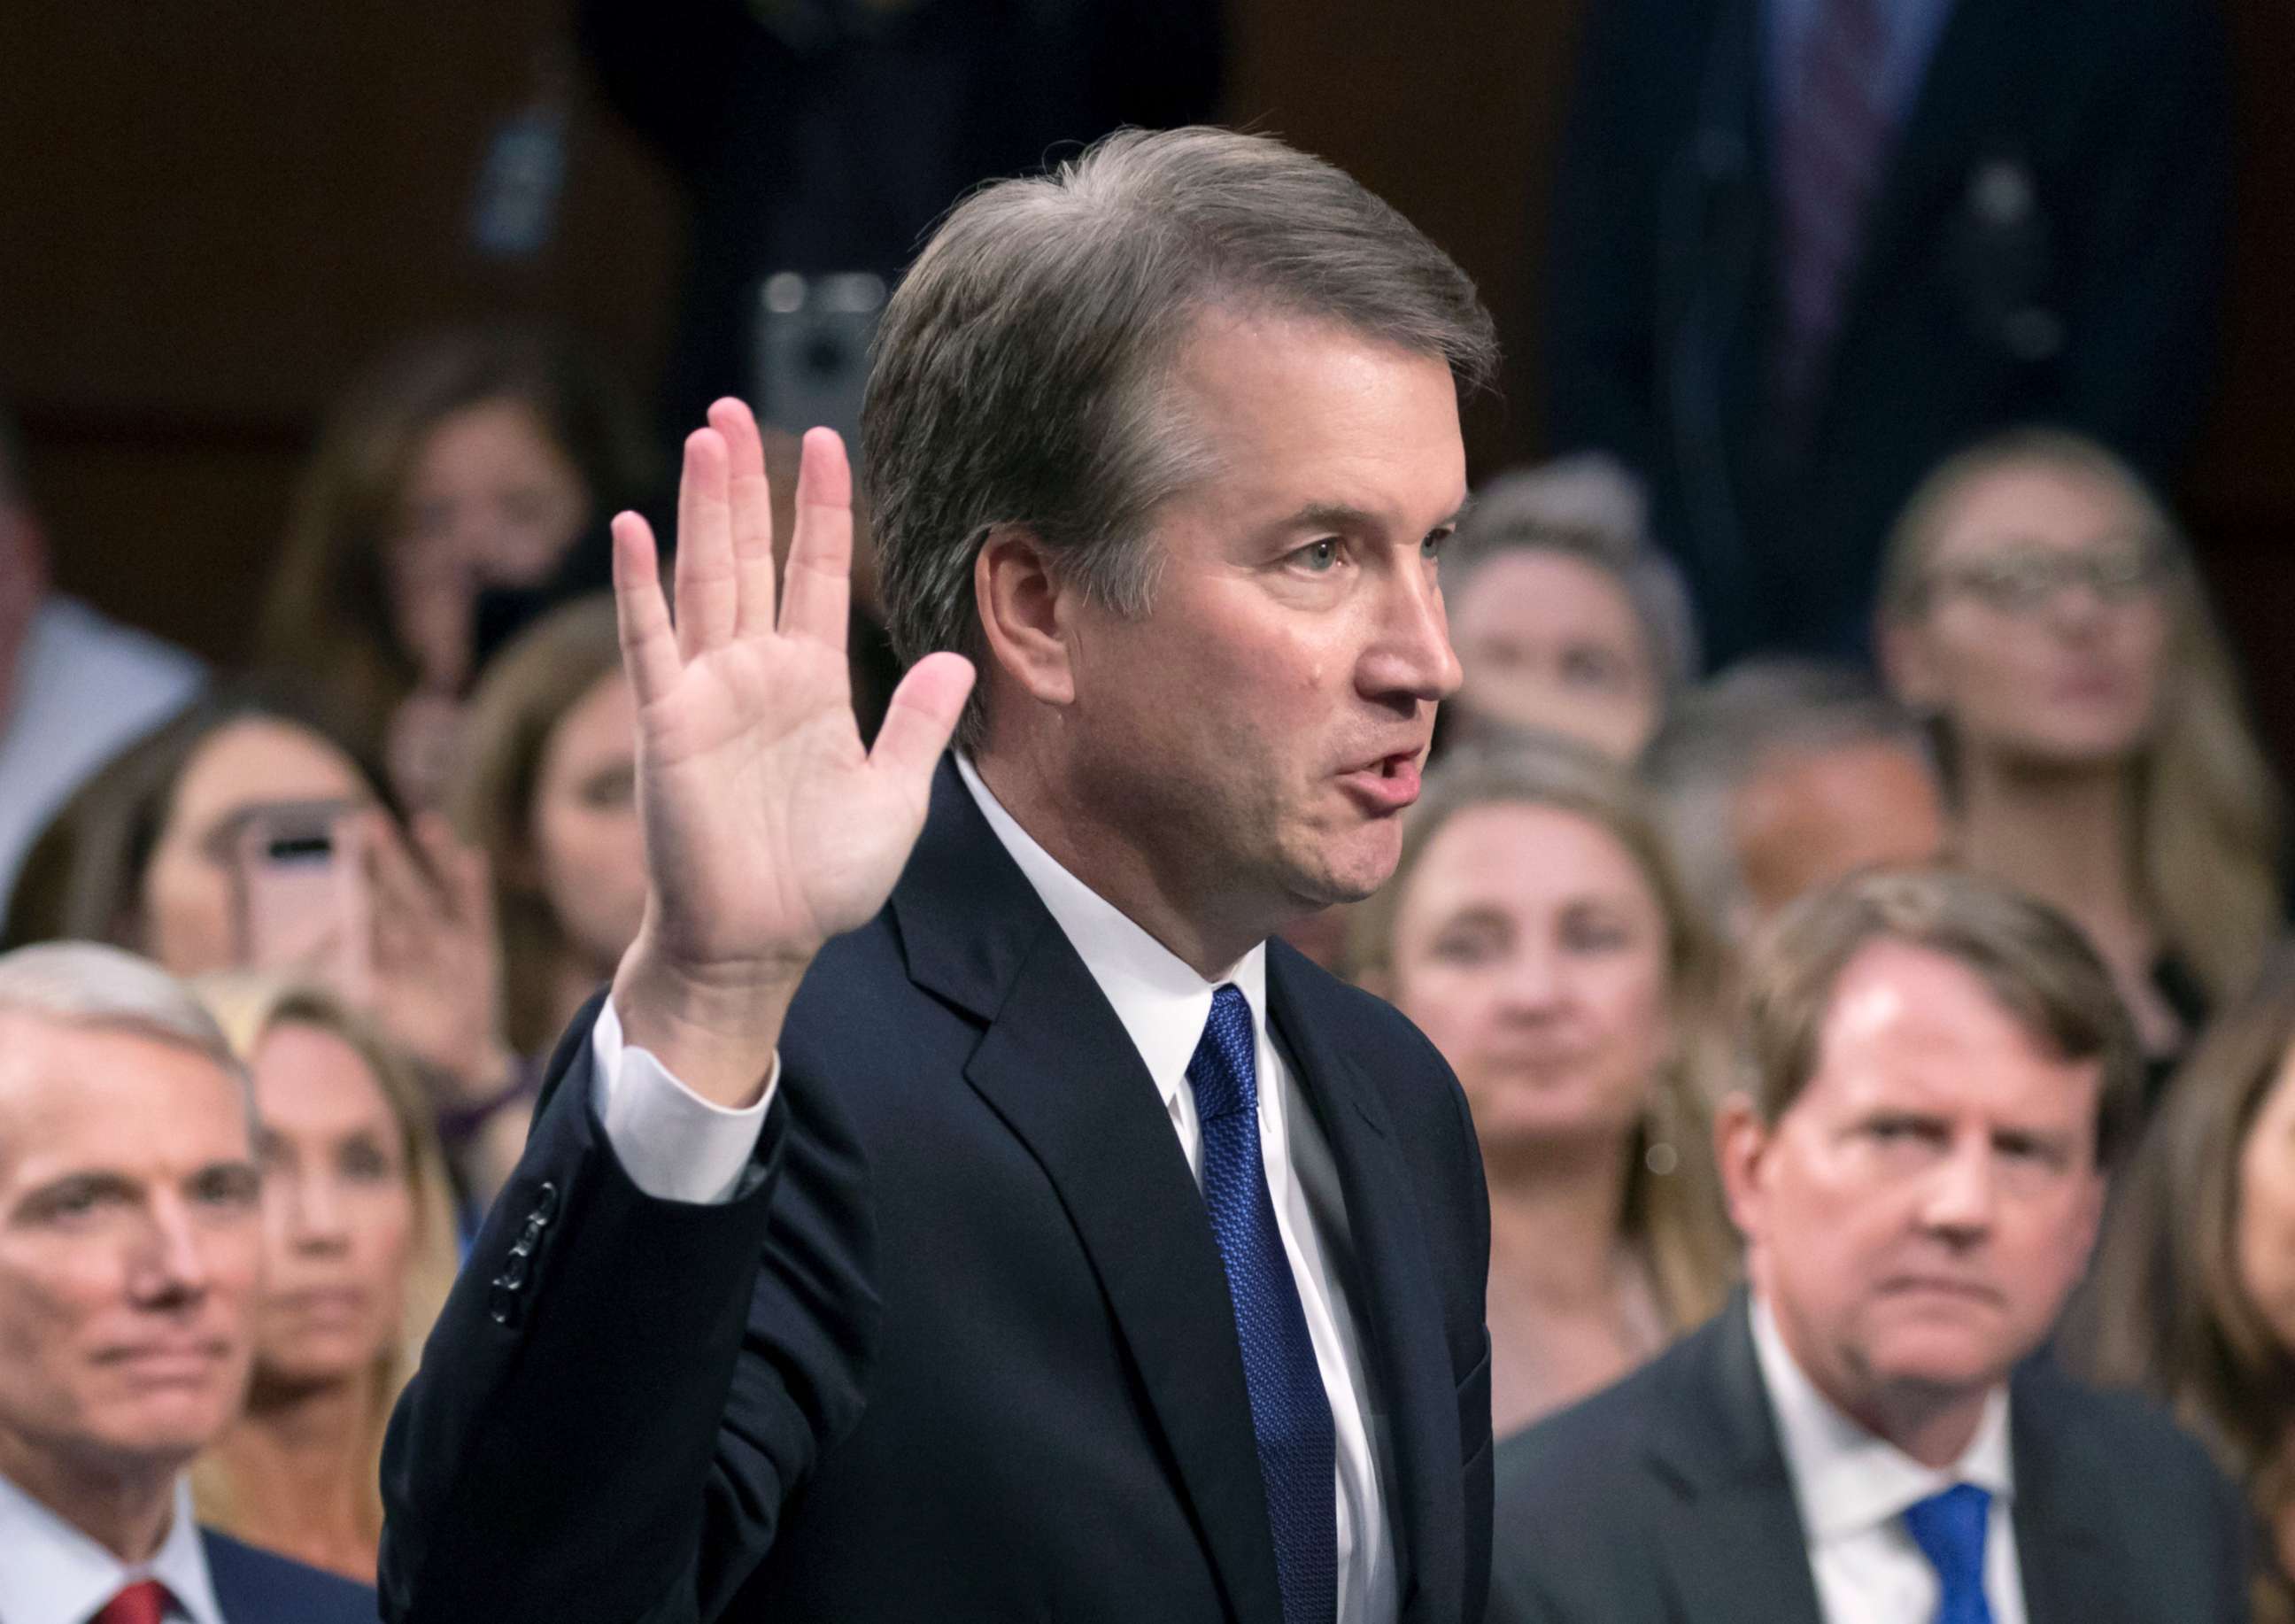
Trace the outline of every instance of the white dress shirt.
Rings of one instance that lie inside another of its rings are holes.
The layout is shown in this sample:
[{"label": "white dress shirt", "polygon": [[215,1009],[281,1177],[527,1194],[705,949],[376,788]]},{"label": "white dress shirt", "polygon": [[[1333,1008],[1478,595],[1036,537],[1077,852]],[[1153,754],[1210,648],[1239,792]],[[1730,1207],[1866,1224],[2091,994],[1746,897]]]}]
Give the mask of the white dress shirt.
[{"label": "white dress shirt", "polygon": [[6,1479],[0,1476],[0,1624],[84,1624],[126,1587],[150,1578],[162,1582],[175,1600],[168,1617],[192,1624],[225,1624],[214,1591],[186,1481],[177,1481],[168,1530],[158,1551],[147,1563],[127,1564]]},{"label": "white dress shirt", "polygon": [[113,622],[76,600],[51,593],[35,613],[9,683],[9,709],[0,712],[0,905],[7,901],[20,861],[46,821],[87,779],[118,752],[183,707],[196,695],[204,679],[203,668],[192,656],[146,634]]},{"label": "white dress shirt", "polygon": [[[1395,1562],[1382,1475],[1393,1468],[1362,1355],[1351,1291],[1353,1250],[1335,1164],[1311,1107],[1268,1033],[1263,943],[1216,980],[1205,979],[1062,866],[1015,821],[960,754],[958,770],[987,820],[1082,959],[1140,1054],[1191,1169],[1200,1179],[1201,1130],[1186,1069],[1201,1039],[1218,986],[1232,982],[1250,1003],[1254,1033],[1261,1144],[1271,1201],[1333,1414],[1335,1435],[1337,1624],[1387,1624],[1398,1615]],[[742,1112],[725,1111],[690,1094],[646,1049],[625,1046],[609,999],[592,1033],[596,1105],[611,1146],[638,1187],[657,1197],[701,1202],[727,1200],[743,1179],[779,1070],[758,1103]]]},{"label": "white dress shirt", "polygon": [[1932,1624],[1941,1598],[1941,1580],[1901,1521],[1909,1506],[1958,1483],[1972,1483],[1990,1492],[1982,1584],[1996,1624],[2027,1624],[2013,1517],[2013,1483],[2008,1438],[2008,1396],[2004,1387],[1989,1395],[1976,1433],[1959,1460],[1940,1470],[1924,1466],[1844,1415],[1813,1384],[1787,1348],[1770,1312],[1757,1298],[1752,1310],[1755,1351],[1793,1485],[1825,1624]]}]

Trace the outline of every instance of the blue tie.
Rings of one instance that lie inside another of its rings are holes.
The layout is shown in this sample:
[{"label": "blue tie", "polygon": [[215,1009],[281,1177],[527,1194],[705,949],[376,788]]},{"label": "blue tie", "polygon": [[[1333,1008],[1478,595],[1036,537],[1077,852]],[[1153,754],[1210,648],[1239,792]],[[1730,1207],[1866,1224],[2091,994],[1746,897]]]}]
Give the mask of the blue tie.
[{"label": "blue tie", "polygon": [[1993,1624],[1993,1616],[1983,1590],[1984,1553],[1991,1493],[1979,1486],[1963,1483],[1919,1501],[1907,1509],[1903,1515],[1910,1535],[1939,1574],[1942,1595],[1934,1624]]},{"label": "blue tie", "polygon": [[1278,1228],[1260,1149],[1252,1010],[1243,993],[1230,983],[1216,990],[1206,1027],[1187,1071],[1201,1123],[1201,1188],[1229,1285],[1261,1471],[1274,1539],[1284,1624],[1330,1624],[1336,1608],[1335,1425],[1296,1285]]}]

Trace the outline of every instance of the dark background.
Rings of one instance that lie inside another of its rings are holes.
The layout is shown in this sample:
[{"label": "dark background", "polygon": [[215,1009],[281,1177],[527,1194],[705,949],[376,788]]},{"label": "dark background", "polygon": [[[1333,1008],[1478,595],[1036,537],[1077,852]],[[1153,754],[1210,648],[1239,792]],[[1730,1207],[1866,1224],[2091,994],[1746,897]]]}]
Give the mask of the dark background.
[{"label": "dark background", "polygon": [[[0,391],[20,417],[33,492],[53,534],[60,585],[218,660],[234,660],[249,633],[296,473],[322,411],[355,368],[406,334],[496,312],[562,321],[649,387],[667,344],[682,204],[665,173],[582,87],[555,242],[538,260],[514,268],[484,264],[466,245],[476,175],[492,131],[534,96],[566,26],[553,0],[396,0],[392,5],[142,0],[133,6],[8,0],[0,21]],[[1509,399],[1478,410],[1468,426],[1477,477],[1537,451],[1535,323],[1545,196],[1583,0],[1234,0],[1227,119],[1278,134],[1349,168],[1443,243],[1479,281],[1509,343]],[[2240,167],[2232,292],[2217,397],[2196,468],[2177,498],[2244,655],[2256,705],[2285,766],[2295,758],[2295,16],[2285,0],[2225,0],[2237,55]]]}]

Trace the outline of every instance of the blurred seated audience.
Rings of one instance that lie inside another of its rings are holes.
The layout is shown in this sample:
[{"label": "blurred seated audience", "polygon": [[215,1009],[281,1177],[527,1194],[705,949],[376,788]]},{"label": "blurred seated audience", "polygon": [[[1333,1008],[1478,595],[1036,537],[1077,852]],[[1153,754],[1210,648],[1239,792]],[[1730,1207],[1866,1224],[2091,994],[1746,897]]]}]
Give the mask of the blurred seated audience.
[{"label": "blurred seated audience", "polygon": [[419,1083],[379,1034],[335,994],[312,983],[239,973],[205,978],[193,986],[251,1078],[262,1189],[263,1277],[255,1320],[253,1375],[245,1411],[192,1467],[193,1503],[201,1523],[314,1566],[373,1584],[382,1520],[379,1473],[384,1425],[456,1273],[456,1225],[446,1171]]},{"label": "blurred seated audience", "polygon": [[2115,1200],[2086,1297],[2060,1337],[2060,1345],[2101,1382],[2144,1388],[2169,1405],[2243,1487],[2261,1536],[2250,1598],[2257,1624],[2295,1622],[2295,950],[2281,948],[2253,990],[2219,1016],[2177,1073]]},{"label": "blurred seated audience", "polygon": [[487,856],[502,943],[505,1029],[513,1049],[529,1057],[543,1055],[588,998],[609,980],[642,918],[646,881],[634,789],[635,715],[633,694],[621,664],[614,602],[608,596],[566,606],[530,629],[496,659],[472,698],[465,751],[450,803],[461,835]]},{"label": "blurred seated audience", "polygon": [[2254,975],[2283,917],[2276,788],[2242,710],[2236,675],[2185,544],[2162,504],[2117,457],[2093,443],[2058,431],[2026,428],[1990,439],[1942,464],[1915,493],[1891,539],[1881,608],[1882,649],[1890,682],[1903,703],[1933,722],[1952,811],[1955,859],[2050,902],[2083,926],[2111,967],[2153,1065],[2153,1091],[2214,1004],[2235,995]]},{"label": "blurred seated audience", "polygon": [[238,1416],[252,1363],[263,1266],[260,1187],[246,1078],[214,1022],[181,985],[148,963],[107,946],[56,943],[0,955],[0,1617],[13,1624],[372,1624],[374,1592],[197,1525],[185,1470]]},{"label": "blurred seated audience", "polygon": [[87,605],[50,588],[46,537],[32,505],[12,425],[0,410],[0,905],[5,905],[20,859],[41,827],[83,779],[113,753],[179,709],[199,690],[204,673],[194,657],[154,638],[110,621]]},{"label": "blurred seated audience", "polygon": [[403,801],[417,809],[437,804],[451,771],[461,704],[489,651],[550,602],[606,584],[610,570],[605,525],[611,513],[651,495],[652,460],[633,406],[604,371],[566,343],[532,332],[482,331],[443,334],[389,353],[350,388],[329,420],[297,495],[259,635],[261,664],[306,673],[365,752],[385,761]]},{"label": "blurred seated audience", "polygon": [[1494,1430],[1499,1437],[1619,1377],[1720,1306],[1736,1261],[1712,1163],[1700,1065],[1711,1065],[1713,947],[1687,902],[1654,820],[1624,771],[1575,741],[1546,738],[1499,754],[1458,753],[1435,771],[1409,823],[1393,878],[1354,915],[1358,979],[1408,1015],[1450,1061],[1463,1087],[1484,1158],[1492,1217],[1488,1311]]},{"label": "blurred seated audience", "polygon": [[1463,686],[1442,710],[1443,747],[1508,730],[1538,729],[1580,739],[1617,760],[1632,761],[1656,730],[1672,697],[1699,669],[1697,641],[1685,589],[1674,567],[1647,542],[1641,490],[1620,465],[1605,456],[1589,454],[1500,476],[1480,490],[1442,552],[1441,573],[1452,641],[1463,669]]},{"label": "blurred seated audience", "polygon": [[[65,805],[35,845],[0,934],[0,947],[63,938],[102,939],[149,955],[172,974],[188,977],[238,967],[293,972],[326,982],[367,1015],[419,1065],[467,1198],[482,1206],[515,1162],[532,1081],[500,1032],[498,952],[486,857],[461,845],[440,812],[402,825],[378,776],[307,707],[253,682],[212,695],[109,763]],[[511,1131],[487,1131],[507,1112]]]},{"label": "blurred seated audience", "polygon": [[2243,1620],[2245,1523],[2232,1487],[2165,1414],[2134,1396],[2083,1388],[2036,1352],[2088,1261],[2113,1167],[2136,1120],[2141,1058],[2108,969],[2073,924],[1981,876],[1929,869],[1861,875],[1797,902],[1765,936],[1748,968],[1744,1034],[1751,1089],[1725,1106],[1717,1136],[1732,1215],[1747,1241],[1748,1292],[1646,1370],[1499,1447],[1491,1620],[1570,1624],[1659,1624],[1688,1617],[1855,1624],[1870,1620]]},{"label": "blurred seated audience", "polygon": [[1777,657],[1743,662],[1684,697],[1642,761],[1642,774],[1656,793],[1693,895],[1726,940],[1741,943],[1792,901],[1861,869],[1935,861],[1945,838],[1945,814],[1928,739],[1923,727],[1858,669],[1817,662]]}]

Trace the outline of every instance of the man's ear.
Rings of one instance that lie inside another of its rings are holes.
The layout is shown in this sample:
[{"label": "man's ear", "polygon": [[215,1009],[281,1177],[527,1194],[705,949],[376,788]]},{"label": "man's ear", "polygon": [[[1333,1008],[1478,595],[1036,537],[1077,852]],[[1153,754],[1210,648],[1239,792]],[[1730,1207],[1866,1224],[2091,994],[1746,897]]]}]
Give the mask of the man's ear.
[{"label": "man's ear", "polygon": [[1063,589],[1041,542],[1024,526],[1006,525],[992,527],[974,559],[975,594],[991,657],[1002,673],[1039,703],[1063,706],[1074,701],[1075,692],[1068,620],[1076,600]]},{"label": "man's ear", "polygon": [[1749,1243],[1761,1233],[1766,1201],[1760,1175],[1771,1133],[1749,1095],[1738,1090],[1727,1096],[1717,1108],[1714,1122],[1715,1154],[1731,1220]]}]

